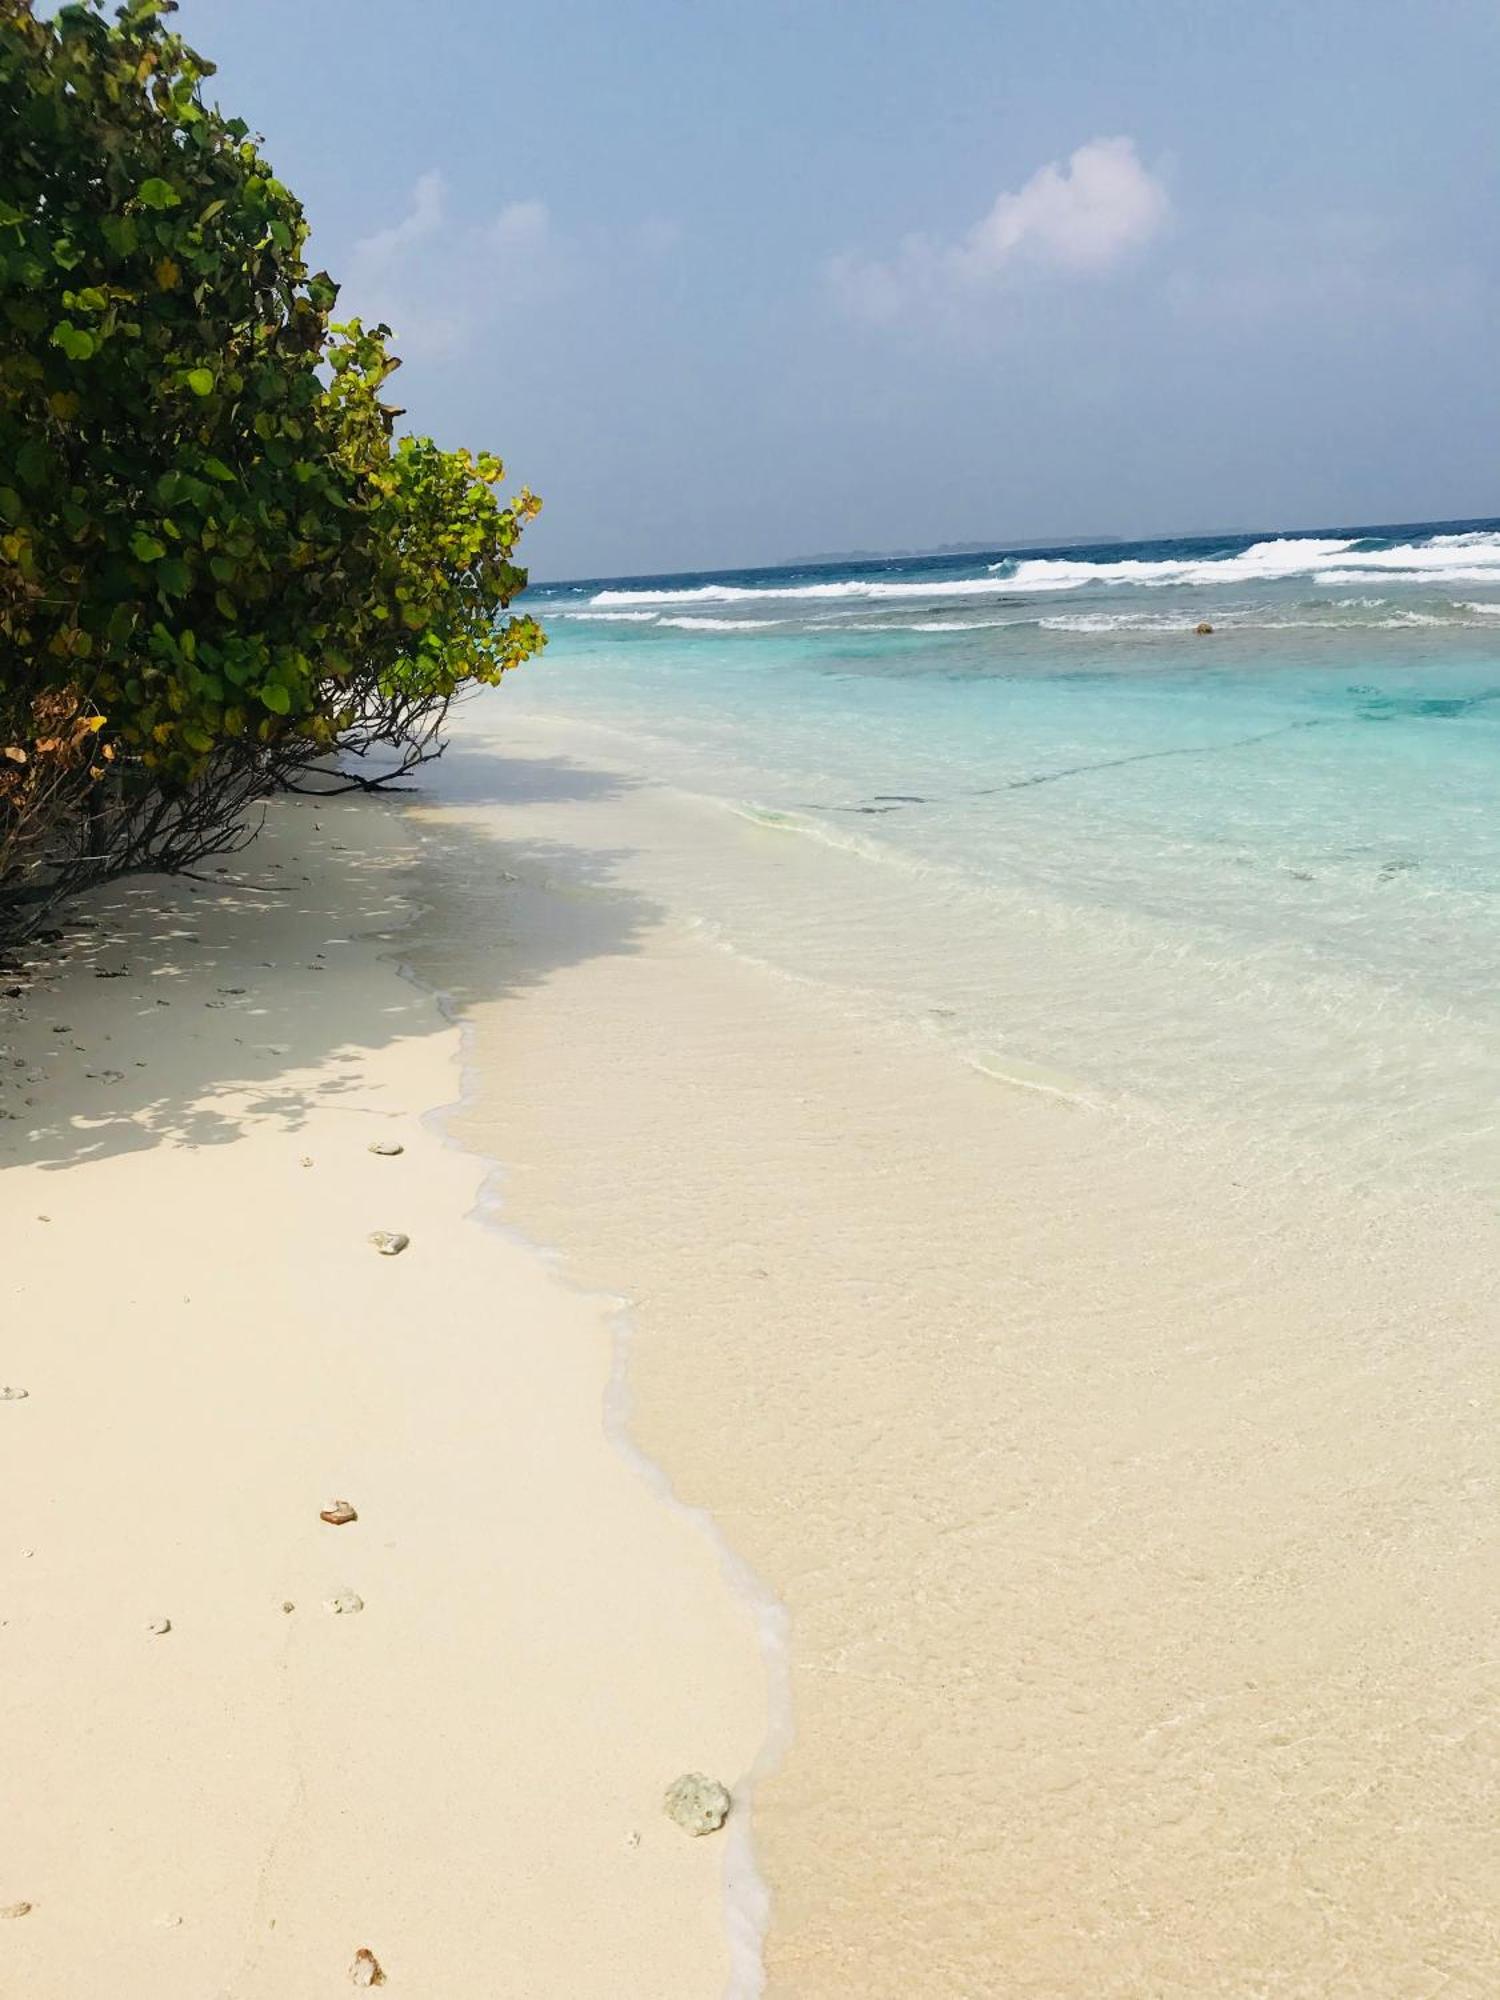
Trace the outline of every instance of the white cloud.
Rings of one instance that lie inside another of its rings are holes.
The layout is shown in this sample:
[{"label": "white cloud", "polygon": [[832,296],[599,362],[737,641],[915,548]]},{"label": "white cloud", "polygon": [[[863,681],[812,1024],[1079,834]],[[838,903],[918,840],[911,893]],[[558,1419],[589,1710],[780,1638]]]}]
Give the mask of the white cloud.
[{"label": "white cloud", "polygon": [[538,250],[545,245],[551,232],[550,216],[546,204],[536,199],[511,203],[503,208],[490,226],[488,232],[490,243],[496,250],[505,251]]},{"label": "white cloud", "polygon": [[428,171],[416,180],[405,215],[355,242],[340,292],[343,313],[391,325],[395,351],[412,358],[449,358],[469,348],[481,326],[496,316],[507,298],[524,291],[530,299],[565,282],[567,254],[556,238],[546,203],[533,199],[511,202],[482,222],[450,217],[447,186],[440,172]]},{"label": "white cloud", "polygon": [[986,215],[955,241],[917,235],[906,238],[892,258],[881,260],[848,253],[832,260],[828,275],[839,300],[859,317],[888,322],[917,307],[934,306],[947,310],[989,295],[1026,268],[1086,273],[1105,271],[1156,236],[1167,222],[1170,204],[1164,184],[1143,166],[1131,138],[1097,138],[1076,149],[1065,164],[1051,163],[1039,169],[1017,192],[1001,192]]},{"label": "white cloud", "polygon": [[430,171],[420,176],[415,185],[408,214],[400,221],[359,240],[355,245],[353,262],[362,272],[371,273],[385,269],[411,246],[435,235],[442,225],[446,199],[445,185],[440,172]]}]

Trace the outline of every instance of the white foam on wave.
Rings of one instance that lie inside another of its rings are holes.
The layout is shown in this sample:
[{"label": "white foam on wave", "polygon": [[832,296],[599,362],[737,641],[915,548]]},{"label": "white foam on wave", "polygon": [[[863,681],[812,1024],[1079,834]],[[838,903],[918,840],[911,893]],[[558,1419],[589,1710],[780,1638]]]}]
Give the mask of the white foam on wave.
[{"label": "white foam on wave", "polygon": [[1091,586],[1194,587],[1273,582],[1309,576],[1321,587],[1357,585],[1378,577],[1382,582],[1500,583],[1500,533],[1484,530],[1445,535],[1383,549],[1362,548],[1351,538],[1283,537],[1255,543],[1238,553],[1205,557],[1103,560],[1047,558],[1004,559],[983,576],[944,580],[848,578],[808,584],[705,584],[682,588],[615,588],[599,591],[589,602],[592,616],[628,606],[715,606],[760,602],[897,602],[1075,591]]},{"label": "white foam on wave", "polygon": [[1018,562],[1007,582],[1010,589],[1026,591],[1079,589],[1086,586],[1128,584],[1149,587],[1189,584],[1220,584],[1230,581],[1263,581],[1298,576],[1354,547],[1348,539],[1282,538],[1255,544],[1236,555],[1157,560],[1125,559],[1114,561],[1031,559]]},{"label": "white foam on wave", "polygon": [[1098,634],[1122,631],[1135,632],[1177,632],[1190,630],[1193,622],[1184,615],[1148,613],[1082,613],[1045,616],[1036,621],[1042,629],[1082,634]]},{"label": "white foam on wave", "polygon": [[563,611],[552,614],[563,619],[593,622],[658,622],[658,613],[647,610],[622,610],[618,611]]},{"label": "white foam on wave", "polygon": [[1500,602],[1468,601],[1462,604],[1460,608],[1483,616],[1500,617]]},{"label": "white foam on wave", "polygon": [[1285,537],[1255,544],[1237,554],[1206,558],[1097,562],[1038,559],[1019,563],[1007,586],[1016,591],[1076,589],[1091,585],[1131,584],[1145,587],[1219,585],[1229,582],[1268,582],[1312,575],[1319,585],[1359,584],[1373,575],[1392,582],[1465,580],[1472,574],[1483,580],[1500,580],[1500,533],[1476,530],[1462,535],[1434,536],[1423,542],[1382,549],[1360,549],[1353,540]]},{"label": "white foam on wave", "polygon": [[857,629],[892,630],[906,630],[925,633],[942,632],[964,632],[978,630],[998,629],[1022,621],[1000,619],[996,620],[937,620],[915,621],[908,625],[866,626]]},{"label": "white foam on wave", "polygon": [[743,620],[685,616],[681,617],[661,617],[656,621],[662,626],[676,629],[724,632],[739,632],[764,630],[782,624],[783,620],[755,618]]},{"label": "white foam on wave", "polygon": [[[1394,583],[1413,583],[1433,586],[1482,585],[1500,583],[1500,552],[1491,564],[1452,567],[1418,568],[1382,573],[1382,580]],[[1333,587],[1367,581],[1368,571],[1341,568],[1315,573],[1314,581],[1321,587]]]},{"label": "white foam on wave", "polygon": [[888,582],[854,579],[810,585],[778,587],[709,584],[680,590],[623,589],[601,591],[589,600],[590,606],[726,604],[763,600],[914,599],[1004,594],[1010,586],[989,576],[938,582]]}]

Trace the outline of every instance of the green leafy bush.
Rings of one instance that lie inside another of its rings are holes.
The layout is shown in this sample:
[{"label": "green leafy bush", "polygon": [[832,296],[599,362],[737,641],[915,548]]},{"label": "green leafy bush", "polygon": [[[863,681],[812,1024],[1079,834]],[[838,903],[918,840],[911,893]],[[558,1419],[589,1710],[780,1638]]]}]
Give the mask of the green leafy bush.
[{"label": "green leafy bush", "polygon": [[493,682],[542,644],[532,619],[502,616],[526,578],[511,558],[534,497],[500,498],[500,461],[394,437],[385,328],[332,325],[336,285],[306,267],[303,211],[262,159],[244,124],[204,104],[200,84],[213,70],[164,24],[174,0],[132,0],[107,21],[96,0],[39,20],[30,0],[0,0],[0,929],[99,875],[142,866],[180,866],[239,839],[248,803],[334,753],[388,747],[398,772],[430,753],[447,699],[467,681]]}]

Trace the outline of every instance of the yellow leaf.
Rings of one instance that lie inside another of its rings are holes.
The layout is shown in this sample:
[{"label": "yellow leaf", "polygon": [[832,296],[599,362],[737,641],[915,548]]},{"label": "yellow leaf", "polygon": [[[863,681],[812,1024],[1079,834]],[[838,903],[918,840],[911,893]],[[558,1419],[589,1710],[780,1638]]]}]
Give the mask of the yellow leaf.
[{"label": "yellow leaf", "polygon": [[155,263],[154,272],[159,287],[165,291],[175,287],[180,277],[180,266],[169,256],[164,256]]}]

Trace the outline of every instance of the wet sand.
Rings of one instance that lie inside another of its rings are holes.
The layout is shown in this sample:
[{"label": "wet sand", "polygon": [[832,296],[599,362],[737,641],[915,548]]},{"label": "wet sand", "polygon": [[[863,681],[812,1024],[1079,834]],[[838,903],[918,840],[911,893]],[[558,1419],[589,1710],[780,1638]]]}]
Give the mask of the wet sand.
[{"label": "wet sand", "polygon": [[426,811],[414,962],[465,1007],[477,1081],[458,1134],[505,1159],[506,1213],[560,1253],[569,1276],[630,1298],[632,1431],[688,1503],[705,1508],[790,1618],[791,1734],[756,1797],[755,1834],[772,1895],[767,1987],[774,2000],[968,2000],[999,1993],[1096,2000],[1331,1995],[1387,2000],[1500,1991],[1500,1626],[1493,1586],[1500,1517],[1495,1465],[1497,1228],[1492,1203],[1341,1184],[1318,1158],[1270,1161],[1234,1129],[1178,1134],[981,1076],[938,1045],[850,1015],[840,998],[724,952],[672,897],[685,880],[804,895],[810,867],[836,909],[843,866],[662,788],[559,717],[507,717],[503,739],[474,710]]},{"label": "wet sand", "polygon": [[[580,1296],[536,1251],[475,1217],[486,1169],[422,1116],[461,1093],[459,1034],[392,962],[408,912],[410,840],[393,807],[286,804],[234,872],[283,892],[135,882],[85,906],[88,920],[19,998],[0,997],[1,1382],[28,1393],[0,1403],[0,1729],[6,1772],[0,1917],[0,1992],[28,1999],[303,2000],[348,1989],[358,1950],[374,1953],[391,1994],[722,1995],[756,1957],[744,1810],[721,1836],[689,1840],[661,1815],[663,1789],[688,1768],[739,1780],[765,1736],[765,1678],[754,1619],[701,1526],[671,1506],[605,1433],[616,1338],[610,1302]],[[381,1228],[411,1237],[402,1255],[382,1258],[366,1239]],[[318,1517],[334,1498],[352,1502],[358,1520],[334,1527]],[[726,1928],[725,1871],[751,1929]]]}]

